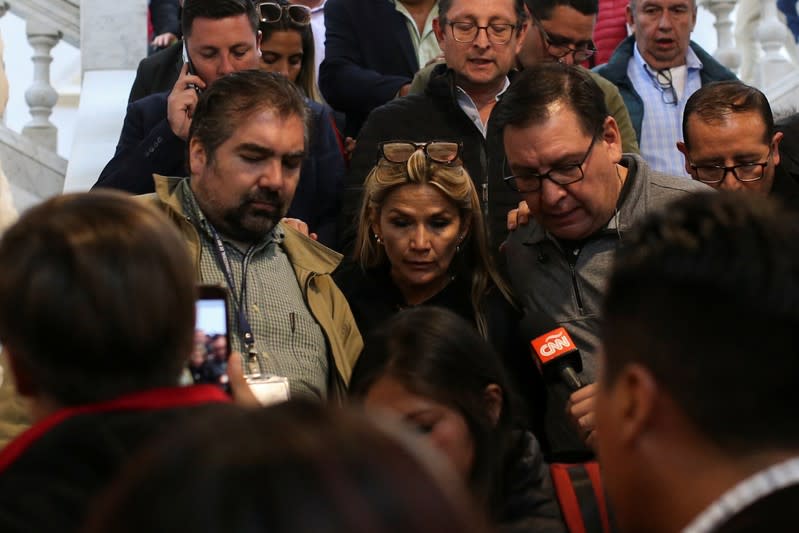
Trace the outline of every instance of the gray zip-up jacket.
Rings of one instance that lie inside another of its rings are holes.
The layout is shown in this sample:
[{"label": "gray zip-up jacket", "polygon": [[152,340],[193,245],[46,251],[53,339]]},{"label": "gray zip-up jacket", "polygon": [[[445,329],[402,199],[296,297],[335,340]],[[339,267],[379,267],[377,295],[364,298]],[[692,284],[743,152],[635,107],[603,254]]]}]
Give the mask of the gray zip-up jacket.
[{"label": "gray zip-up jacket", "polygon": [[[687,193],[712,190],[708,186],[686,178],[670,176],[654,171],[639,155],[625,154],[620,164],[630,169],[614,215],[605,227],[584,241],[580,247],[567,251],[542,227],[533,221],[513,232],[508,240],[506,251],[508,271],[514,292],[524,309],[543,312],[567,329],[580,350],[583,367],[580,377],[584,384],[592,383],[596,378],[597,363],[595,355],[599,340],[599,313],[616,249],[624,240],[625,235],[644,217]],[[552,452],[583,450],[582,442],[564,415],[565,403],[569,393],[565,386],[558,384],[547,384],[547,432]]]}]

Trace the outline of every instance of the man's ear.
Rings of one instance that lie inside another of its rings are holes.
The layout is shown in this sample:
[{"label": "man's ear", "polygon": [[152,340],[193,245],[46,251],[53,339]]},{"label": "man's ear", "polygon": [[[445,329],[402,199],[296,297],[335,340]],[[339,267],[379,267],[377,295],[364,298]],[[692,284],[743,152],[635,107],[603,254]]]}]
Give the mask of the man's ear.
[{"label": "man's ear", "polygon": [[780,159],[779,145],[784,136],[783,132],[776,132],[772,138],[771,145],[770,149],[772,150],[772,164],[775,166],[779,165]]},{"label": "man's ear", "polygon": [[630,27],[634,27],[634,16],[632,8],[628,2],[625,11],[626,24]]},{"label": "man's ear", "polygon": [[627,365],[618,373],[613,386],[613,407],[616,411],[615,416],[619,423],[614,428],[619,432],[618,440],[626,445],[633,445],[648,431],[654,420],[659,389],[654,378],[648,369],[641,365],[633,363]]},{"label": "man's ear", "polygon": [[25,371],[24,365],[20,365],[13,352],[6,343],[2,349],[2,355],[0,355],[0,361],[5,366],[4,371],[10,374],[4,379],[13,379],[14,384],[18,394],[25,397],[32,397],[36,396],[38,388],[35,386],[35,382],[32,378],[29,373]]},{"label": "man's ear", "polygon": [[444,50],[444,37],[445,25],[441,23],[440,18],[436,17],[433,21],[433,29],[437,40],[443,53]]},{"label": "man's ear", "polygon": [[484,389],[484,401],[485,401],[488,414],[494,426],[498,424],[501,414],[503,406],[503,400],[502,389],[496,384],[491,383]]},{"label": "man's ear", "polygon": [[190,173],[192,177],[201,173],[207,163],[207,154],[204,147],[198,138],[192,137],[189,146],[189,157]]},{"label": "man's ear", "polygon": [[676,144],[678,151],[682,153],[684,157],[684,163],[686,171],[689,175],[693,175],[693,170],[690,166],[688,151],[687,147],[683,141],[678,141]]},{"label": "man's ear", "polygon": [[603,139],[607,145],[611,159],[614,163],[618,163],[621,159],[623,151],[622,146],[622,137],[618,125],[612,116],[606,116],[603,128]]}]

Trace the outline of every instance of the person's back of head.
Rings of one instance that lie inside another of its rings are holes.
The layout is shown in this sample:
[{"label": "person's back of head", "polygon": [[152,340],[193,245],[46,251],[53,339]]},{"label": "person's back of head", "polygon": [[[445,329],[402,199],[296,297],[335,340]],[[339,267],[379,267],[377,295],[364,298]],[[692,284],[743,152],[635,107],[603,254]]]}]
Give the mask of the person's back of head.
[{"label": "person's back of head", "polygon": [[197,18],[205,18],[215,20],[245,15],[249,21],[254,34],[258,33],[260,20],[255,7],[255,3],[251,0],[186,0],[182,8],[181,23],[184,38],[191,38],[194,20]]},{"label": "person's back of head", "polygon": [[578,117],[580,126],[584,134],[591,136],[601,132],[609,115],[602,91],[594,80],[585,71],[573,66],[556,63],[540,63],[524,70],[516,76],[493,112],[492,121],[502,131],[506,126],[525,127],[545,122],[554,115],[569,109]]},{"label": "person's back of head", "polygon": [[766,450],[799,448],[799,429],[793,422],[793,410],[799,399],[799,250],[799,220],[767,199],[723,192],[716,194],[697,194],[673,203],[665,213],[649,218],[627,242],[617,258],[604,305],[605,325],[603,335],[606,357],[604,380],[611,385],[627,365],[643,365],[691,422],[698,433],[718,447],[736,454],[755,454]]},{"label": "person's back of head", "polygon": [[799,229],[799,219],[767,197],[721,191],[688,196],[670,205],[666,211],[649,217],[626,241],[617,258],[606,296],[602,337],[605,356],[596,402],[596,421],[599,456],[619,526],[625,531],[679,531],[736,484],[799,453],[799,430],[794,422],[794,410],[799,398]]},{"label": "person's back of head", "polygon": [[430,533],[442,531],[483,532],[481,521],[469,512],[459,482],[425,449],[394,428],[378,426],[364,416],[309,403],[291,402],[267,409],[218,412],[182,428],[137,461],[132,462],[93,517],[87,532],[131,532],[208,533],[269,531],[274,533],[304,531],[328,533]]},{"label": "person's back of head", "polygon": [[58,406],[77,405],[110,399],[127,393],[176,384],[181,367],[192,348],[195,292],[193,270],[185,242],[166,216],[142,202],[119,193],[100,191],[56,197],[28,210],[0,241],[0,340],[8,354],[19,392]]}]

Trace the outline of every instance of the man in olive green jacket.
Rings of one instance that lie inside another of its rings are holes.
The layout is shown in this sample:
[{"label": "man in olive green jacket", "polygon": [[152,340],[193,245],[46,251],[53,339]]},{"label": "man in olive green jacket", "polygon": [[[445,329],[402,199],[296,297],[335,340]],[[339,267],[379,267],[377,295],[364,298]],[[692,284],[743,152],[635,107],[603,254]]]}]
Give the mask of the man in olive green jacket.
[{"label": "man in olive green jacket", "polygon": [[[340,400],[344,396],[352,369],[362,348],[362,340],[346,299],[333,281],[331,275],[341,260],[341,255],[312,240],[287,224],[281,222],[276,229],[284,234],[281,246],[285,252],[310,313],[321,328],[327,345],[331,367],[328,378],[328,396]],[[203,254],[208,255],[208,250],[202,245],[200,235],[203,230],[195,226],[192,217],[184,211],[186,178],[170,178],[155,175],[155,193],[143,197],[158,203],[176,224],[185,237],[194,260],[198,279],[202,283],[224,282],[216,276],[202,268]],[[254,361],[250,361],[251,371],[255,368]],[[258,332],[254,331],[257,340]]]},{"label": "man in olive green jacket", "polygon": [[229,293],[229,341],[233,349],[243,354],[246,375],[253,377],[275,376],[286,378],[292,395],[318,400],[343,398],[352,368],[362,348],[362,340],[344,296],[330,277],[342,257],[281,221],[293,199],[307,147],[307,108],[301,94],[285,77],[257,71],[240,71],[224,76],[203,92],[195,109],[186,110],[191,122],[188,138],[188,158],[190,178],[167,178],[155,175],[155,193],[145,197],[161,206],[182,230],[194,258],[198,282],[226,286]]}]

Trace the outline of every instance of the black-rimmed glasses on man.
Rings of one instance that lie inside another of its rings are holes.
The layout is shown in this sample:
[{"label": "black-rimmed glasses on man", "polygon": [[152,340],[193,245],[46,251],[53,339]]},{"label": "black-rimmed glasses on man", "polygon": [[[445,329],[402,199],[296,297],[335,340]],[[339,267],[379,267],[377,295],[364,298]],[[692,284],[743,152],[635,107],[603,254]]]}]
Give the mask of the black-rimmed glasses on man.
[{"label": "black-rimmed glasses on man", "polygon": [[488,39],[491,43],[496,45],[505,44],[509,42],[517,25],[508,23],[493,23],[486,26],[478,26],[475,22],[465,21],[449,22],[455,41],[462,43],[472,43],[477,37],[481,29],[485,30]]},{"label": "black-rimmed glasses on man", "polygon": [[753,182],[762,179],[766,168],[771,161],[772,151],[770,149],[765,162],[755,163],[744,163],[731,166],[715,165],[700,165],[688,164],[693,171],[695,179],[705,184],[714,185],[723,182],[728,172],[731,172],[735,179],[741,182]]},{"label": "black-rimmed glasses on man", "polygon": [[587,60],[595,54],[597,50],[592,42],[590,42],[577,48],[572,48],[568,43],[556,43],[553,39],[537,20],[532,21],[538,29],[547,51],[551,56],[560,60],[570,54],[571,54],[575,63],[580,63]]},{"label": "black-rimmed glasses on man", "polygon": [[554,167],[544,173],[527,172],[521,174],[505,177],[504,180],[508,187],[515,191],[523,193],[537,192],[541,189],[543,180],[548,179],[554,183],[563,186],[575,183],[585,178],[582,166],[583,166],[590,155],[600,135],[595,135],[592,139],[591,143],[581,161],[576,164]]}]

